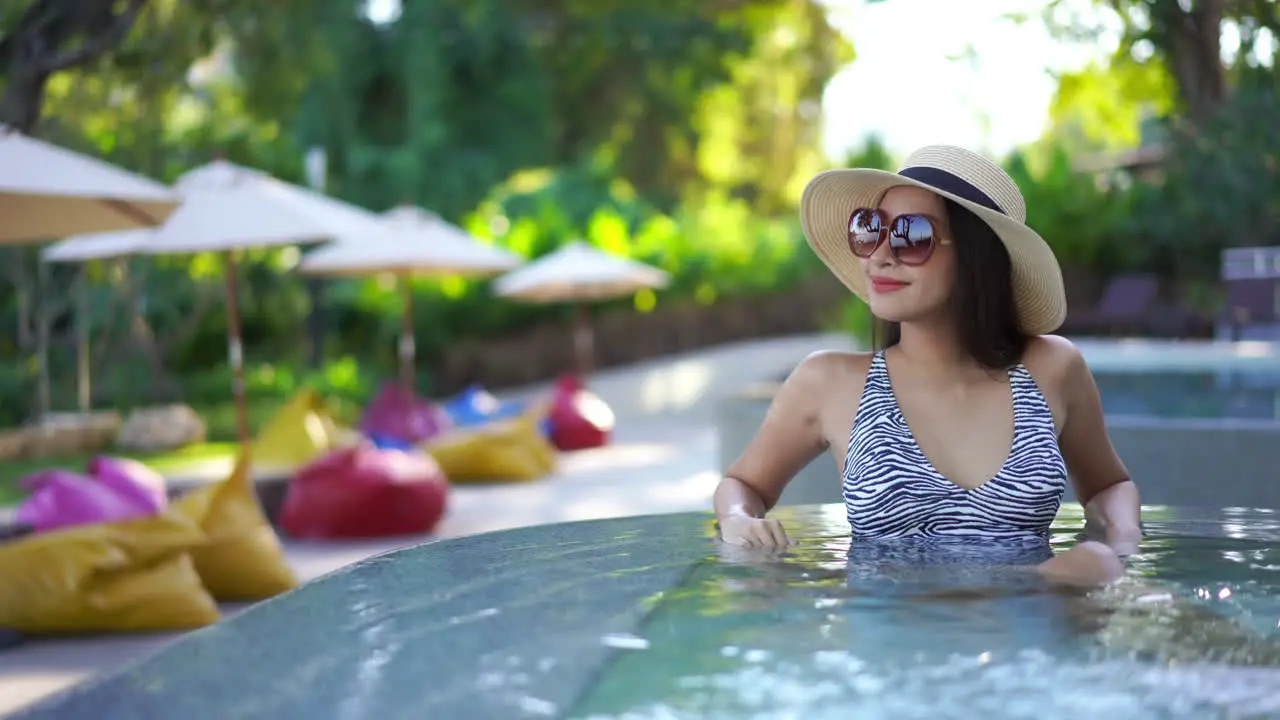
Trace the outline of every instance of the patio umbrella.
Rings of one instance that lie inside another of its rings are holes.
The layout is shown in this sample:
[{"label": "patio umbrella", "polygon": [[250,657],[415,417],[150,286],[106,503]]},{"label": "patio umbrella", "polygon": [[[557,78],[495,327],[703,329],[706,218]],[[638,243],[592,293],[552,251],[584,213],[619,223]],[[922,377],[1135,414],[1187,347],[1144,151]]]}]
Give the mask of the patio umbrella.
[{"label": "patio umbrella", "polygon": [[164,185],[92,157],[26,136],[0,124],[0,244],[35,243],[72,234],[149,227],[162,223],[179,204],[179,196]]},{"label": "patio umbrella", "polygon": [[[87,263],[94,260],[115,260],[140,252],[149,233],[126,230],[71,238],[45,248],[40,255],[44,263]],[[82,266],[77,291],[77,310],[75,314],[76,334],[77,390],[79,410],[83,413],[91,412],[91,386],[90,369],[88,307],[89,300],[87,270]]]},{"label": "patio umbrella", "polygon": [[[240,442],[249,443],[248,413],[244,394],[243,355],[237,298],[238,292],[234,252],[238,250],[324,242],[344,234],[366,232],[377,227],[378,215],[301,187],[282,182],[265,173],[220,159],[183,174],[173,186],[183,200],[181,206],[158,229],[138,231],[136,253],[155,255],[218,252],[224,255],[228,320],[228,355],[233,374],[233,393],[236,406]],[[99,242],[127,245],[131,239],[118,236],[109,241],[99,236]],[[73,240],[88,242],[80,237]]]},{"label": "patio umbrella", "polygon": [[495,283],[495,292],[499,295],[530,302],[571,302],[579,307],[574,337],[575,351],[579,372],[584,375],[590,370],[593,360],[593,335],[586,303],[623,297],[645,289],[655,289],[667,286],[669,279],[667,272],[639,262],[607,253],[584,242],[574,241],[547,255],[498,279]]},{"label": "patio umbrella", "polygon": [[521,257],[503,249],[482,243],[463,230],[418,207],[401,206],[382,214],[379,230],[340,236],[333,242],[308,254],[297,267],[302,274],[353,277],[393,273],[398,279],[404,297],[399,352],[402,382],[408,387],[413,387],[415,345],[413,336],[412,291],[409,280],[413,276],[444,277],[448,276],[481,277],[511,270],[523,261]]}]

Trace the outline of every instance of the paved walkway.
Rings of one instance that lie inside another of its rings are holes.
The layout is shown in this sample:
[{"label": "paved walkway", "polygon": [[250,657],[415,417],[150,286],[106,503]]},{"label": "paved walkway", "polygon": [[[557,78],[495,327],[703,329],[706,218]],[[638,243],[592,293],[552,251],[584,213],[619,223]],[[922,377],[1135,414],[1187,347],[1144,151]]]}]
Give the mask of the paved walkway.
[{"label": "paved walkway", "polygon": [[[682,356],[603,371],[592,378],[591,387],[613,408],[619,424],[611,447],[565,455],[560,471],[544,481],[520,485],[455,487],[448,512],[436,537],[446,538],[537,524],[632,515],[709,509],[711,495],[717,481],[714,418],[718,398],[751,382],[787,371],[812,350],[850,347],[852,341],[840,335],[811,335],[732,344]],[[106,669],[120,666],[171,641],[176,635],[32,641],[0,654],[0,716]],[[285,542],[287,557],[303,579],[310,579],[375,554],[421,542],[426,538],[412,537],[364,542]],[[502,394],[513,399],[547,393],[548,384]],[[222,465],[204,468],[216,478],[230,470]],[[236,612],[245,606],[227,606],[227,612]]]}]

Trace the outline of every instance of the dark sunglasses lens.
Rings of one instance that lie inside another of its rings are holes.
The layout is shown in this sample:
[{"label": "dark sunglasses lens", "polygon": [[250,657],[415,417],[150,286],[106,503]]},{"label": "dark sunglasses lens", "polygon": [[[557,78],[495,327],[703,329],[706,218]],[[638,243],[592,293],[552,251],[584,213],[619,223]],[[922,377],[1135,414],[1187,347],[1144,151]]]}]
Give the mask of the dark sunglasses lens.
[{"label": "dark sunglasses lens", "polygon": [[877,211],[870,209],[858,209],[851,214],[849,224],[849,241],[852,252],[859,257],[870,257],[874,252],[883,233],[883,219]]},{"label": "dark sunglasses lens", "polygon": [[896,218],[889,234],[889,242],[894,255],[903,264],[919,264],[927,260],[932,252],[934,244],[934,229],[928,218],[918,215],[903,215]]}]

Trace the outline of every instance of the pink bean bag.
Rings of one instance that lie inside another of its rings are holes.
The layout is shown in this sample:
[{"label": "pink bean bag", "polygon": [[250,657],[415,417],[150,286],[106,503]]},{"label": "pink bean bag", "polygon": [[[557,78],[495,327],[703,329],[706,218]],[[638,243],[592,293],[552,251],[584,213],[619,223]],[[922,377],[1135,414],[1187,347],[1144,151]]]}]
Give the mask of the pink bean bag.
[{"label": "pink bean bag", "polygon": [[71,471],[54,469],[28,475],[20,481],[23,486],[31,490],[32,494],[16,509],[15,523],[32,526],[39,533],[86,524],[122,521],[146,516],[155,513],[149,504],[123,494],[93,479]]},{"label": "pink bean bag", "polygon": [[152,513],[159,512],[168,507],[168,499],[164,477],[141,462],[127,458],[99,456],[91,460],[87,467],[88,474],[99,482],[120,494],[149,508]]},{"label": "pink bean bag", "polygon": [[393,440],[412,445],[431,438],[450,428],[452,423],[443,410],[419,398],[399,383],[385,383],[365,411],[361,423],[361,432],[368,437],[383,440]]},{"label": "pink bean bag", "polygon": [[423,452],[378,448],[366,443],[332,452],[300,470],[289,484],[280,520],[281,526],[292,536],[302,538],[368,538],[427,533],[434,529],[445,513],[449,491],[448,481],[435,460]]}]

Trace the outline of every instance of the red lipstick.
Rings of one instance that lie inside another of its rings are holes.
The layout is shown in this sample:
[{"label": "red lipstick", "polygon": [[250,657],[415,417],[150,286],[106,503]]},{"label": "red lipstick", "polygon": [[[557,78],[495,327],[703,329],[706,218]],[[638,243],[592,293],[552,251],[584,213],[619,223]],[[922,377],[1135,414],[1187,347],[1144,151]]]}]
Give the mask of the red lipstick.
[{"label": "red lipstick", "polygon": [[878,293],[889,293],[906,287],[908,283],[884,277],[871,277],[871,284],[874,291]]}]

